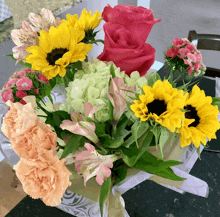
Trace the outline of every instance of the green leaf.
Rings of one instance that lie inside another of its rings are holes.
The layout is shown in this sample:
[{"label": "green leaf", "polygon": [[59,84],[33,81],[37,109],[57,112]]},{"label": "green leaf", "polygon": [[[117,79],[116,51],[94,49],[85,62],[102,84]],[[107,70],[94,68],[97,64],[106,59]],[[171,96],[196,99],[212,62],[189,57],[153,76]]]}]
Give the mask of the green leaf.
[{"label": "green leaf", "polygon": [[95,123],[95,132],[98,137],[102,136],[102,135],[106,134],[105,129],[106,126],[105,123],[98,122],[100,123],[96,122]]},{"label": "green leaf", "polygon": [[163,161],[160,163],[159,163],[158,167],[159,171],[162,171],[172,166],[175,166],[183,164],[183,162],[181,162],[173,160],[169,160],[167,161]]},{"label": "green leaf", "polygon": [[116,174],[114,186],[115,185],[119,183],[125,179],[127,174],[128,167],[123,167],[119,166],[116,170]]},{"label": "green leaf", "polygon": [[161,127],[161,133],[159,141],[160,150],[159,159],[163,159],[163,148],[169,138],[169,134],[167,128],[166,128],[162,126]]},{"label": "green leaf", "polygon": [[155,137],[155,141],[156,145],[157,145],[159,141],[159,137],[161,133],[161,130],[159,126],[154,126],[156,127],[151,128],[151,130],[153,133]]},{"label": "green leaf", "polygon": [[129,121],[129,119],[125,116],[127,115],[123,115],[122,117],[117,124],[117,129],[114,135],[112,136],[115,138],[125,138],[130,132],[131,131],[127,131],[125,128],[127,125]]},{"label": "green leaf", "polygon": [[127,135],[131,134],[129,133],[131,132],[125,129],[119,131],[118,129],[115,135],[113,135],[113,138],[118,139],[123,138],[124,139]]},{"label": "green leaf", "polygon": [[139,152],[134,163],[135,164],[140,157],[146,152],[148,147],[149,147],[151,142],[153,138],[153,134],[154,133],[151,132],[147,133],[147,134],[142,144],[141,143],[141,148],[140,146]]},{"label": "green leaf", "polygon": [[111,176],[109,176],[104,182],[101,186],[100,192],[99,203],[101,215],[101,217],[103,217],[103,209],[105,200],[110,192],[111,186]]},{"label": "green leaf", "polygon": [[183,178],[176,175],[171,168],[167,168],[166,170],[160,171],[155,173],[156,175],[161,177],[176,181],[183,181],[187,179],[185,178]]},{"label": "green leaf", "polygon": [[113,62],[110,67],[110,73],[112,76],[112,78],[116,77],[115,72],[115,68],[114,70]]},{"label": "green leaf", "polygon": [[72,135],[73,133],[67,130],[62,130],[61,135],[62,140],[63,139]]},{"label": "green leaf", "polygon": [[115,139],[111,138],[111,139],[105,141],[103,145],[104,147],[111,148],[117,148],[121,146],[124,142],[124,139],[123,138],[119,139]]},{"label": "green leaf", "polygon": [[215,105],[219,106],[218,107],[219,112],[220,110],[220,97],[212,97],[212,103],[210,104]]},{"label": "green leaf", "polygon": [[153,87],[154,83],[158,80],[162,80],[161,79],[158,73],[156,72],[155,72],[151,74],[148,79],[148,86]]},{"label": "green leaf", "polygon": [[119,151],[121,152],[123,161],[129,166],[130,166],[130,167],[134,165],[136,159],[139,153],[139,148],[138,150],[136,146],[129,149],[127,148],[120,147]]},{"label": "green leaf", "polygon": [[[164,178],[171,179],[169,180],[182,181],[187,179],[183,178],[182,178],[176,175],[175,174],[171,168],[168,166],[173,166],[177,165],[182,164],[182,162],[172,161],[163,162],[162,160],[157,161],[156,157],[152,155],[148,152],[146,151],[144,154],[136,163],[132,168],[141,170],[147,172],[151,174],[154,174]],[[163,164],[165,165],[162,165]]]},{"label": "green leaf", "polygon": [[107,104],[106,104],[109,109],[110,113],[110,119],[112,122],[113,118],[113,112],[114,108],[109,98],[107,98]]},{"label": "green leaf", "polygon": [[140,137],[148,130],[149,126],[150,125],[146,122],[143,122],[138,120],[138,121],[135,122],[131,128],[131,130],[132,136],[134,140],[136,143],[136,144],[138,148],[138,141],[137,141],[139,137]]},{"label": "green leaf", "polygon": [[[85,138],[83,136],[75,134],[74,133],[68,142],[67,141],[66,147],[65,147],[63,152],[61,156],[61,159],[65,158],[67,156],[72,152],[74,152],[79,148],[83,140],[85,141]],[[81,143],[80,142],[81,140]]]}]

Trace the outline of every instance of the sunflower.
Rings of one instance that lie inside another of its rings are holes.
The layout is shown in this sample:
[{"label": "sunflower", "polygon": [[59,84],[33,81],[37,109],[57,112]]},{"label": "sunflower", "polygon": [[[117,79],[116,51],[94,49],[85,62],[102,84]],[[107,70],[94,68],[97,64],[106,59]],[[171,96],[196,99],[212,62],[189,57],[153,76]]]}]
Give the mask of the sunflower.
[{"label": "sunflower", "polygon": [[48,80],[53,78],[58,74],[63,77],[65,76],[66,72],[66,67],[71,63],[79,61],[84,61],[88,53],[92,48],[92,44],[79,43],[85,36],[85,31],[79,30],[67,25],[65,23],[55,27],[52,26],[49,30],[49,33],[43,30],[40,33],[39,46],[31,46],[25,50],[31,54],[25,57],[26,62],[32,64],[32,70],[40,70],[46,76]]},{"label": "sunflower", "polygon": [[200,89],[196,84],[192,90],[192,92],[189,97],[189,93],[186,93],[184,97],[185,104],[184,107],[185,110],[189,110],[185,114],[185,118],[181,127],[177,131],[177,133],[180,133],[180,143],[181,147],[187,146],[193,143],[198,148],[201,142],[206,146],[206,138],[208,137],[210,142],[211,138],[217,139],[215,134],[218,129],[220,129],[220,124],[217,117],[219,113],[218,107],[216,104],[215,106],[211,105],[212,101],[212,97],[205,95],[204,91]]},{"label": "sunflower", "polygon": [[134,104],[130,105],[131,110],[136,114],[134,115],[142,120],[140,121],[146,121],[151,118],[161,125],[167,128],[172,132],[176,132],[174,131],[181,126],[181,120],[184,119],[184,112],[182,111],[184,104],[183,97],[184,91],[173,88],[171,84],[167,80],[163,81],[159,80],[158,79],[152,87],[144,85],[143,90],[145,94],[139,96],[139,100],[133,100]]},{"label": "sunflower", "polygon": [[78,28],[85,31],[92,30],[93,30],[99,25],[103,18],[99,16],[103,15],[97,11],[91,16],[92,11],[87,12],[86,8],[85,10],[84,8],[79,19],[77,14],[73,15],[67,14],[66,16],[67,20],[62,20],[61,23],[68,23],[66,24],[71,25],[75,28]]}]

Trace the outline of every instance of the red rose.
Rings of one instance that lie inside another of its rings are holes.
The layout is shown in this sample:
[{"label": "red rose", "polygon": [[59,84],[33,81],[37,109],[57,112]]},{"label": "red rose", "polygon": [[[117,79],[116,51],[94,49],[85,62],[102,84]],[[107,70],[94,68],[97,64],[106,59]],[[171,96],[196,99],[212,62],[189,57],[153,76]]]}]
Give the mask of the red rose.
[{"label": "red rose", "polygon": [[102,16],[105,22],[108,22],[112,24],[118,24],[122,25],[128,30],[132,32],[134,38],[138,39],[141,42],[145,42],[154,24],[155,24],[161,21],[161,19],[155,19],[154,21],[154,17],[152,13],[153,11],[140,6],[139,7],[128,5],[117,5],[113,8],[109,5],[105,7],[103,11]]},{"label": "red rose", "polygon": [[133,33],[129,31],[124,27],[118,24],[105,23],[103,27],[105,34],[105,39],[104,50],[97,58],[102,61],[113,61],[116,66],[120,67],[121,71],[125,71],[126,74],[129,75],[134,71],[138,71],[140,74],[140,76],[144,76],[153,64],[155,60],[155,49],[149,44],[141,42],[137,40],[133,40],[132,37]]}]

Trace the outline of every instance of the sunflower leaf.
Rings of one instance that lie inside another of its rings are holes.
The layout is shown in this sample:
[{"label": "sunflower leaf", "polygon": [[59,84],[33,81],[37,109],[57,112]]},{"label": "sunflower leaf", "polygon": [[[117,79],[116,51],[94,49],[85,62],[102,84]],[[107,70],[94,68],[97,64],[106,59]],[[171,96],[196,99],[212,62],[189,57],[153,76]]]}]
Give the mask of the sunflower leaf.
[{"label": "sunflower leaf", "polygon": [[167,128],[166,128],[162,126],[159,128],[161,128],[161,132],[159,142],[160,150],[159,159],[161,159],[162,161],[163,157],[163,151],[162,151],[164,146],[166,143],[169,137],[169,134]]},{"label": "sunflower leaf", "polygon": [[161,80],[160,75],[156,72],[154,72],[149,76],[148,81],[148,86],[153,87],[154,83],[158,80]]},{"label": "sunflower leaf", "polygon": [[219,112],[220,110],[220,97],[212,97],[212,103],[210,104],[215,105],[219,106],[218,107]]},{"label": "sunflower leaf", "polygon": [[109,176],[104,182],[101,186],[100,192],[99,203],[101,215],[101,217],[103,217],[103,208],[105,200],[110,192],[111,186],[111,176]]},{"label": "sunflower leaf", "polygon": [[151,129],[151,130],[153,133],[155,137],[155,144],[157,145],[159,141],[159,137],[161,133],[160,127],[156,126],[152,128]]}]

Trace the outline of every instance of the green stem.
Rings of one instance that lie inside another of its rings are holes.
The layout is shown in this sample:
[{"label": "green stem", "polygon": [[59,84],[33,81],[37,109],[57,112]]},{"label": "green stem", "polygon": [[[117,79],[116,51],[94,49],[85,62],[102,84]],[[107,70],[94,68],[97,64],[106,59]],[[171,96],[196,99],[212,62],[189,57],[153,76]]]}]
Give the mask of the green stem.
[{"label": "green stem", "polygon": [[47,116],[51,113],[49,112],[40,105],[40,103],[37,103],[38,107],[41,109],[42,109],[43,112],[46,113]]},{"label": "green stem", "polygon": [[62,77],[62,78],[65,88],[68,87],[68,80],[67,76],[66,76]]},{"label": "green stem", "polygon": [[102,145],[100,141],[97,143],[96,144],[97,146],[106,153],[108,153],[108,152]]},{"label": "green stem", "polygon": [[112,133],[112,137],[114,135],[116,131],[117,121],[113,120],[112,121],[113,130]]},{"label": "green stem", "polygon": [[95,43],[100,42],[104,44],[104,40],[100,39],[90,42],[91,44]]}]

